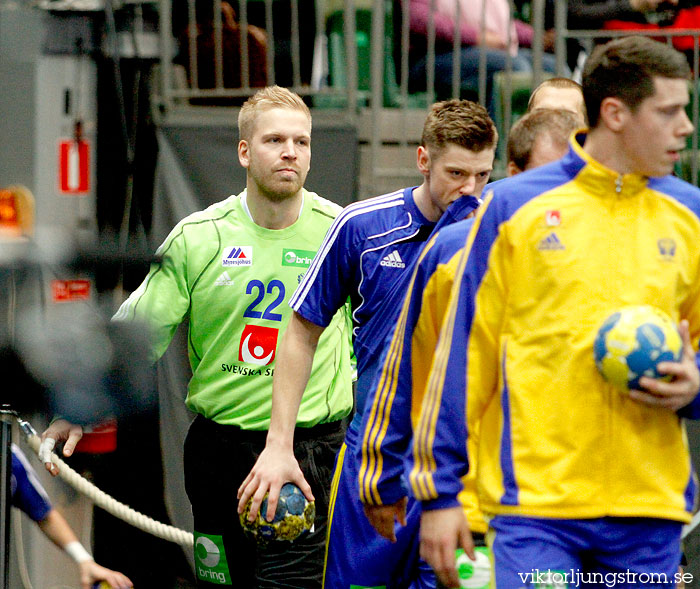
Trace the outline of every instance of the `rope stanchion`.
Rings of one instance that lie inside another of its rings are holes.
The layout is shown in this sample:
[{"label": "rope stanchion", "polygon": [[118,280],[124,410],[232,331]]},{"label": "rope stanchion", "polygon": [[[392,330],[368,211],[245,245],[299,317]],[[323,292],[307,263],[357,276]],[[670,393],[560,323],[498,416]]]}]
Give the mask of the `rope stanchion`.
[{"label": "rope stanchion", "polygon": [[[149,517],[116,500],[87,480],[69,466],[59,457],[52,452],[52,461],[59,467],[59,476],[78,491],[92,500],[94,504],[131,525],[155,536],[188,548],[193,548],[193,534],[172,526],[164,524]],[[27,442],[34,452],[38,454],[41,441],[35,432],[27,435]]]}]

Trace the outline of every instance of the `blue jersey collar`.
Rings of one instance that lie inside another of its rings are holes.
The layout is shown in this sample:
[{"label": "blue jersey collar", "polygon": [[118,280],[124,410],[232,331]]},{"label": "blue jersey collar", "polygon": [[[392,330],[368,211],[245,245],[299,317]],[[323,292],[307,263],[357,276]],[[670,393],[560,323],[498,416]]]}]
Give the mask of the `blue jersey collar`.
[{"label": "blue jersey collar", "polygon": [[451,223],[465,219],[468,215],[478,207],[481,201],[476,196],[466,195],[462,196],[451,204],[442,216],[437,223],[428,220],[421,212],[415,202],[413,192],[418,186],[404,188],[404,200],[406,209],[411,213],[420,225],[436,225],[436,227],[442,227]]},{"label": "blue jersey collar", "polygon": [[404,205],[406,209],[413,217],[418,225],[435,225],[435,222],[429,221],[422,213],[415,202],[413,192],[418,186],[404,188],[403,195],[404,193]]}]

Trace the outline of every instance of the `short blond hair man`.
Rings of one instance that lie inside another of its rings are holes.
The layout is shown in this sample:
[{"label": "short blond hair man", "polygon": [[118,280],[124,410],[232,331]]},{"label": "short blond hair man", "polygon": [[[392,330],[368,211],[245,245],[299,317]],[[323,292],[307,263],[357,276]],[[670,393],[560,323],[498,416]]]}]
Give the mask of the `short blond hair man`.
[{"label": "short blond hair man", "polygon": [[508,135],[507,148],[507,172],[509,177],[563,157],[568,149],[568,142],[570,134],[580,127],[580,120],[573,112],[562,109],[554,109],[542,108],[528,113],[519,119],[512,127]]},{"label": "short blond hair man", "polygon": [[[297,419],[291,424],[294,434],[293,450],[299,458],[310,496],[316,498],[316,518],[313,530],[293,543],[280,542],[263,549],[243,531],[235,505],[236,493],[264,447],[272,409],[272,380],[278,343],[293,313],[287,303],[341,207],[303,188],[310,165],[311,115],[297,94],[275,86],[260,90],[241,107],[238,160],[246,170],[246,189],[180,221],[158,250],[163,262],[154,266],[140,287],[122,305],[113,319],[123,321],[141,320],[149,326],[153,335],[151,354],[154,361],[164,353],[178,324],[189,319],[188,348],[192,374],[185,403],[196,415],[185,440],[184,457],[185,483],[194,518],[194,559],[198,586],[231,585],[243,587],[319,587],[321,583],[331,471],[344,434],[342,421],[352,410],[349,320],[342,309],[329,320],[332,326],[321,338]],[[54,439],[67,439],[63,453],[70,456],[83,430],[60,419],[43,434],[46,450]],[[44,454],[48,469],[57,471]]]},{"label": "short blond hair man", "polygon": [[587,123],[586,109],[581,85],[572,79],[561,77],[554,77],[546,80],[536,87],[533,91],[528,102],[527,112],[531,112],[538,109],[560,109],[567,110],[575,114],[579,122],[579,126],[584,127]]}]

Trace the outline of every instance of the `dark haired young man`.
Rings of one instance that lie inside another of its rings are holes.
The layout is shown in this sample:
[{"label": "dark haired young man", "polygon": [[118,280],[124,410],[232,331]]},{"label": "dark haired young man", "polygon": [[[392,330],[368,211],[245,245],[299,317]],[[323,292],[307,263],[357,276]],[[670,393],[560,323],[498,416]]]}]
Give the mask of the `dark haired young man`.
[{"label": "dark haired young man", "polygon": [[[457,500],[462,476],[469,468],[466,439],[478,427],[477,473],[480,505],[490,520],[496,586],[510,588],[555,584],[575,586],[591,582],[629,586],[674,584],[680,560],[681,525],[689,521],[696,489],[682,418],[700,418],[700,378],[694,345],[700,335],[700,190],[670,175],[693,127],[686,115],[689,69],[685,57],[668,46],[645,38],[629,37],[598,46],[584,67],[583,89],[591,130],[574,138],[568,154],[558,162],[499,183],[488,193],[463,248],[418,422],[410,486],[422,504],[421,553],[448,587],[458,584],[454,553],[457,544],[472,553],[471,535]],[[685,350],[680,362],[660,364],[661,371],[673,378],[669,382],[643,377],[642,390],[623,393],[605,382],[593,363],[593,341],[602,320],[619,306],[644,303],[658,306],[679,322]]]},{"label": "dark haired young man", "polygon": [[[483,107],[467,100],[452,100],[433,104],[424,125],[421,144],[417,150],[417,167],[424,179],[420,186],[409,187],[347,206],[336,220],[290,303],[295,312],[280,348],[274,380],[273,418],[265,449],[241,490],[239,509],[253,495],[255,511],[269,488],[268,515],[273,515],[280,486],[289,479],[304,489],[306,484],[291,452],[292,426],[304,388],[308,367],[315,354],[316,341],[336,311],[350,298],[354,323],[354,347],[358,364],[356,413],[348,431],[336,465],[331,498],[328,545],[323,587],[334,589],[353,587],[435,587],[435,577],[418,555],[419,506],[412,500],[406,507],[405,490],[373,502],[366,512],[358,494],[358,471],[360,467],[360,424],[370,401],[369,396],[388,333],[393,328],[417,258],[433,230],[464,218],[473,211],[492,170],[497,134],[495,126]],[[375,531],[387,524],[391,541]],[[394,534],[394,518],[404,523]]]}]

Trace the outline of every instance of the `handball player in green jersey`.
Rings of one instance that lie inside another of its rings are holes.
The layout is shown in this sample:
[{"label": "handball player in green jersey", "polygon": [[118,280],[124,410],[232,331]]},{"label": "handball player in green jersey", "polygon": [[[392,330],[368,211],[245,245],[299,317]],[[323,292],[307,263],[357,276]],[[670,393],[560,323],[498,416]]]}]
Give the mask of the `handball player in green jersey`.
[{"label": "handball player in green jersey", "polygon": [[[153,266],[145,280],[117,311],[114,321],[142,320],[151,328],[153,361],[157,360],[165,351],[179,323],[189,320],[188,349],[193,376],[188,385],[186,404],[196,415],[185,440],[184,463],[186,488],[194,516],[195,568],[199,586],[232,585],[239,587],[288,587],[311,588],[320,586],[331,470],[344,435],[342,421],[352,408],[349,321],[344,308],[338,312],[321,339],[296,422],[294,452],[310,485],[303,489],[308,499],[316,499],[316,520],[312,532],[294,542],[272,542],[263,547],[243,533],[237,511],[236,491],[264,448],[271,412],[272,383],[277,345],[292,312],[287,303],[314,256],[340,207],[303,188],[310,166],[311,114],[298,95],[275,86],[260,90],[244,104],[239,113],[239,163],[247,170],[246,189],[180,221],[157,251],[163,262]],[[58,471],[49,459],[55,441],[65,440],[63,455],[70,455],[83,432],[80,427],[58,419],[43,434],[42,459],[53,475]]]}]

